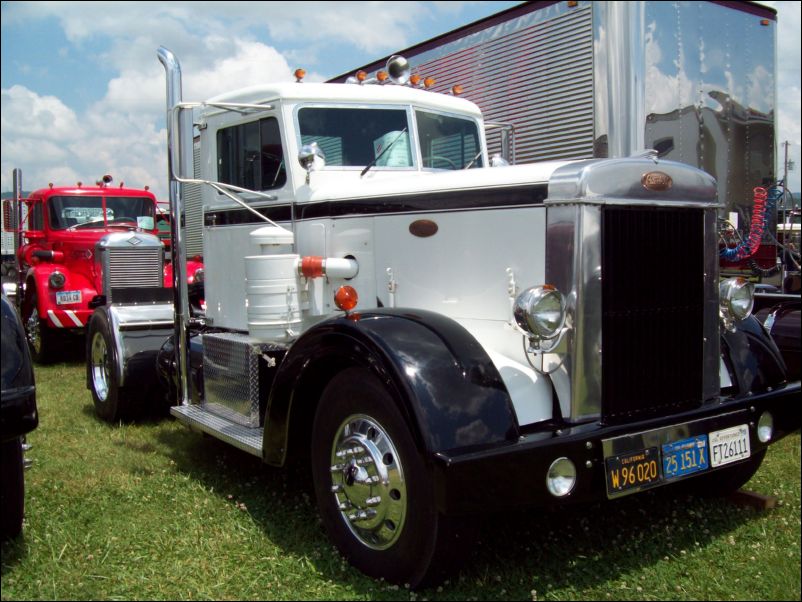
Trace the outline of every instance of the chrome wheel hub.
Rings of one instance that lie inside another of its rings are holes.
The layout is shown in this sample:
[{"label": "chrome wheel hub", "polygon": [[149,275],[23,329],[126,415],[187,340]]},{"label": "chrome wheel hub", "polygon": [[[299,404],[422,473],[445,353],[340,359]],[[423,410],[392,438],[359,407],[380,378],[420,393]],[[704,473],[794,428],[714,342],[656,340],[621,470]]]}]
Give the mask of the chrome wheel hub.
[{"label": "chrome wheel hub", "polygon": [[101,332],[96,332],[92,340],[91,353],[91,363],[92,383],[96,396],[100,401],[105,402],[107,398],[109,390],[109,363],[108,352],[105,340]]},{"label": "chrome wheel hub", "polygon": [[42,349],[41,326],[38,311],[36,307],[34,307],[25,325],[26,334],[30,345],[36,354],[40,354]]},{"label": "chrome wheel hub", "polygon": [[386,431],[376,420],[364,415],[354,415],[347,418],[339,427],[332,447],[330,471],[332,478],[331,490],[344,522],[361,543],[373,549],[384,549],[394,544],[402,532],[407,510],[406,490],[403,471],[396,448]]}]

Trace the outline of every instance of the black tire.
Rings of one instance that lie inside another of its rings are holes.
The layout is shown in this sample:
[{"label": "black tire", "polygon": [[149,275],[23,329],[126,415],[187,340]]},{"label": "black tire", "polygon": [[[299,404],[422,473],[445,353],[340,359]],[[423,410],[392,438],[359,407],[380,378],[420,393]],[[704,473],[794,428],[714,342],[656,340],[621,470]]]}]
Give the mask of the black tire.
[{"label": "black tire", "polygon": [[24,301],[22,316],[26,337],[33,361],[40,364],[50,364],[57,358],[61,342],[61,338],[57,332],[47,324],[46,320],[38,314],[38,297],[33,285],[28,285],[32,287],[32,292]]},{"label": "black tire", "polygon": [[3,541],[13,538],[21,533],[24,510],[24,488],[23,461],[21,439],[17,438],[12,440],[2,442],[1,446],[2,450],[1,484],[0,490],[2,519],[2,531],[1,536]]},{"label": "black tire", "polygon": [[[327,386],[319,402],[313,425],[311,451],[312,474],[317,502],[324,526],[333,542],[352,565],[367,575],[415,588],[436,583],[450,567],[444,562],[446,549],[455,537],[454,525],[436,511],[431,470],[418,450],[392,395],[377,377],[365,369],[349,368],[336,376]],[[455,549],[451,547],[449,557],[455,559]],[[356,518],[361,513],[376,513]],[[464,550],[471,546],[459,545]]]},{"label": "black tire", "polygon": [[130,392],[119,386],[117,366],[117,351],[108,318],[103,311],[96,310],[90,319],[86,341],[87,347],[86,352],[87,372],[88,382],[97,415],[103,420],[112,423],[131,418],[133,407],[132,396]]},{"label": "black tire", "polygon": [[693,493],[707,497],[719,497],[726,496],[738,490],[750,480],[760,467],[765,457],[767,448],[755,453],[746,461],[723,468],[715,470],[688,481]]}]

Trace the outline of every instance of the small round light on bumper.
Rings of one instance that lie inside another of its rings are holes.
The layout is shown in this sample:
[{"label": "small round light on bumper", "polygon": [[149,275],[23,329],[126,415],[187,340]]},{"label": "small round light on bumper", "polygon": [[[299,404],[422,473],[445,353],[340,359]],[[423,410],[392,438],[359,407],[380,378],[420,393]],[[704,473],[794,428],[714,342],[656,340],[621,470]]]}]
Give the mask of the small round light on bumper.
[{"label": "small round light on bumper", "polygon": [[574,463],[569,459],[564,456],[553,461],[547,473],[546,483],[549,492],[556,497],[564,497],[570,494],[576,484],[577,472]]},{"label": "small round light on bumper", "polygon": [[770,412],[763,412],[759,419],[757,427],[757,434],[758,438],[761,443],[767,443],[772,440],[774,430],[773,417]]}]

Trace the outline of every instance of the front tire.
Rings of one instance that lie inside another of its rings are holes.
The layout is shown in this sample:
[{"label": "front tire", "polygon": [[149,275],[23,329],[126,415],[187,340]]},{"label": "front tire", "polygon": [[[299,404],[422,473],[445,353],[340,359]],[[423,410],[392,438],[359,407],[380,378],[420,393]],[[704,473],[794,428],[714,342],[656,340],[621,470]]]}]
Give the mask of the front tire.
[{"label": "front tire", "polygon": [[24,305],[23,320],[26,337],[33,361],[40,364],[46,364],[51,363],[56,359],[58,346],[60,342],[60,337],[38,313],[38,298],[35,289]]},{"label": "front tire", "polygon": [[407,425],[387,387],[369,371],[359,368],[350,368],[336,376],[325,389],[318,406],[313,426],[311,452],[312,473],[317,501],[324,525],[332,541],[353,566],[369,576],[413,587],[430,584],[441,576],[443,551],[451,534],[447,520],[435,510],[433,483],[430,470],[417,448]]},{"label": "front tire", "polygon": [[108,318],[103,311],[95,311],[90,320],[87,336],[87,370],[88,382],[97,415],[104,421],[112,423],[130,418],[133,404],[130,393],[119,386],[117,352]]}]

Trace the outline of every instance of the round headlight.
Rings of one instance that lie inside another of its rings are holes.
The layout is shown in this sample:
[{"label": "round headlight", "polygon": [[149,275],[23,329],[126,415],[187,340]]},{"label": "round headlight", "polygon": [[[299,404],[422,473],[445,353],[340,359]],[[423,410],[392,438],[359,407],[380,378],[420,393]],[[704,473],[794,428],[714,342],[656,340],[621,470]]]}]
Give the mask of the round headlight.
[{"label": "round headlight", "polygon": [[740,321],[746,318],[751,314],[754,302],[754,284],[741,277],[737,277],[724,280],[720,283],[720,303],[722,308],[730,317]]},{"label": "round headlight", "polygon": [[565,303],[563,295],[555,288],[549,285],[526,289],[516,298],[513,310],[514,319],[519,329],[526,335],[533,335],[538,338],[549,339],[557,335],[562,327],[565,319]]},{"label": "round headlight", "polygon": [[564,456],[555,460],[549,468],[547,475],[547,487],[550,493],[556,497],[563,497],[571,493],[576,483],[576,468],[573,462]]},{"label": "round headlight", "polygon": [[62,288],[65,284],[66,278],[62,272],[55,271],[50,274],[48,281],[50,287],[54,289],[58,289]]},{"label": "round headlight", "polygon": [[769,442],[773,436],[773,416],[768,412],[763,412],[758,420],[757,431],[758,439],[763,443]]}]

